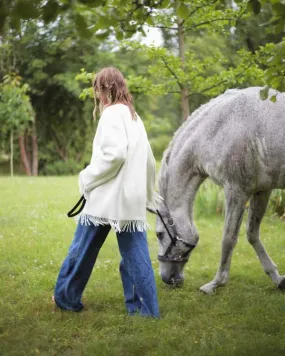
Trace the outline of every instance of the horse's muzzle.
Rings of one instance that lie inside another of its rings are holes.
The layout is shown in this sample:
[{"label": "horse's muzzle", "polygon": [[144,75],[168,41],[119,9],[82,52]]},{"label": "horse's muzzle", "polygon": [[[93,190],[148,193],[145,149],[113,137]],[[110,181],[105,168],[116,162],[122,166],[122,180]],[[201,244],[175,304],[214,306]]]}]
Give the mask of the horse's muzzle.
[{"label": "horse's muzzle", "polygon": [[177,287],[181,287],[183,285],[184,281],[184,277],[180,276],[173,276],[170,278],[164,275],[161,275],[162,281],[168,285],[170,286]]}]

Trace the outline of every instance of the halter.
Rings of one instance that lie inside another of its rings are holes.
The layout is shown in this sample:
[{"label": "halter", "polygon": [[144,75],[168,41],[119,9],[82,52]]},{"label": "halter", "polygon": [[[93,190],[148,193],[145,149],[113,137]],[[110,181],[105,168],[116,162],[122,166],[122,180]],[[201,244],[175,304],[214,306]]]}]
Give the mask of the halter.
[{"label": "halter", "polygon": [[[172,236],[162,216],[158,210],[156,210],[157,213],[169,236],[171,240],[170,244],[166,250],[164,255],[158,255],[158,260],[162,262],[187,262],[189,258],[190,253],[196,246],[197,245],[190,244],[186,241],[178,236],[172,217],[168,218],[173,222],[169,225],[173,228],[175,236]],[[189,249],[188,250],[180,255],[176,257],[170,257],[169,255],[173,247],[176,246],[179,241],[185,246]]]}]

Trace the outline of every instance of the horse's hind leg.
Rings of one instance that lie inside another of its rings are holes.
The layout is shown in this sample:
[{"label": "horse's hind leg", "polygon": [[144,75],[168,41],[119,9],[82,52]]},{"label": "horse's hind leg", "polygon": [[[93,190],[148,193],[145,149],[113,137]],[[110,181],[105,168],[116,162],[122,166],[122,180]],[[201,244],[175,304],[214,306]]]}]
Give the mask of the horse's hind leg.
[{"label": "horse's hind leg", "polygon": [[210,282],[204,285],[199,289],[206,294],[212,294],[216,288],[220,286],[224,286],[227,282],[229,277],[229,272],[232,254],[234,248],[237,242],[240,227],[245,208],[245,205],[248,198],[244,192],[241,189],[232,187],[225,188],[226,204],[226,212],[224,232],[223,236],[222,245],[222,254],[219,268],[214,279]]},{"label": "horse's hind leg", "polygon": [[260,239],[260,225],[266,210],[271,192],[271,190],[267,191],[259,192],[253,195],[250,201],[250,206],[247,224],[247,237],[249,242],[253,247],[261,263],[266,274],[268,274],[274,283],[281,289],[285,289],[285,276],[280,276],[275,264],[269,256],[266,251]]}]

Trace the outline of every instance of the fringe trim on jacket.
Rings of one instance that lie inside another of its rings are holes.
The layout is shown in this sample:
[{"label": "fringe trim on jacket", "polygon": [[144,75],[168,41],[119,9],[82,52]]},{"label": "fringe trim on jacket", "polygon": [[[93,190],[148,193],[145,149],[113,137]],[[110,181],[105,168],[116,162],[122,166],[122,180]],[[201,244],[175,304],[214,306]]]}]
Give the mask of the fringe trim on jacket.
[{"label": "fringe trim on jacket", "polygon": [[151,227],[146,221],[140,220],[114,220],[103,218],[95,217],[90,215],[84,214],[83,214],[79,217],[81,225],[90,225],[91,223],[95,225],[95,226],[104,225],[111,225],[112,228],[117,232],[131,232],[138,231],[142,232],[148,230],[146,229],[151,229]]}]

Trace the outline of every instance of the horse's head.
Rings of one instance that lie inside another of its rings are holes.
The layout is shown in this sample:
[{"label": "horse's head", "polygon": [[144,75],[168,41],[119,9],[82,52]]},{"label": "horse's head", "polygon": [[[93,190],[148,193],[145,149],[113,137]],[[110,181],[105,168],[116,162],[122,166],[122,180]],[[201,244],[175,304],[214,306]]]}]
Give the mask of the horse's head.
[{"label": "horse's head", "polygon": [[159,247],[158,254],[160,273],[162,280],[167,284],[174,286],[180,286],[183,284],[184,278],[183,270],[185,265],[188,260],[192,250],[196,247],[199,237],[194,224],[190,222],[189,218],[185,218],[185,214],[179,209],[170,212],[164,201],[160,201],[157,211],[152,210],[151,212],[156,213],[157,217],[156,222],[156,232]]}]

